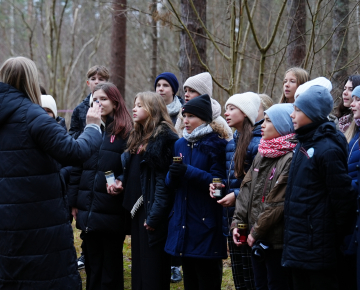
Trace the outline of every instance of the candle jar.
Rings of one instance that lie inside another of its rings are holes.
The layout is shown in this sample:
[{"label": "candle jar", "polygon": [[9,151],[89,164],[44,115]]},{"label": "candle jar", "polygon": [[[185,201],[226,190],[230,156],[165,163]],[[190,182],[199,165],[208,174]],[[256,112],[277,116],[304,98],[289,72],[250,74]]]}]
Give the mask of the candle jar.
[{"label": "candle jar", "polygon": [[173,163],[183,164],[182,163],[182,157],[178,157],[177,155],[177,157],[173,157]]},{"label": "candle jar", "polygon": [[111,184],[115,184],[115,177],[113,171],[110,170],[110,171],[105,172],[105,175],[108,186],[113,185]]},{"label": "candle jar", "polygon": [[248,225],[246,224],[238,224],[238,227],[240,235],[239,242],[244,243],[248,242],[247,241],[247,233]]},{"label": "candle jar", "polygon": [[222,186],[222,182],[221,178],[213,178],[213,185],[215,188],[215,193],[214,191],[213,196],[219,199],[223,198],[222,197],[222,191],[223,187]]}]

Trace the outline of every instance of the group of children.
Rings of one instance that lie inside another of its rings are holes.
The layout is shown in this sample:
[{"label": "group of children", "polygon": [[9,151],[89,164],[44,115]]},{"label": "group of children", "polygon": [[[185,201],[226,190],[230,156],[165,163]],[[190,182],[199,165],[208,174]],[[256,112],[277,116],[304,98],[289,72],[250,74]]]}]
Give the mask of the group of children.
[{"label": "group of children", "polygon": [[[346,289],[356,289],[356,208],[357,177],[359,160],[360,94],[360,76],[350,76],[345,85],[342,101],[334,116],[330,82],[324,77],[309,81],[308,73],[300,68],[291,68],[285,74],[280,104],[274,105],[268,96],[248,92],[231,96],[225,104],[225,120],[221,115],[221,106],[212,96],[212,78],[208,72],[189,77],[184,84],[185,101],[176,95],[179,85],[175,75],[166,71],[156,78],[154,86],[156,92],[142,92],[135,96],[132,121],[117,87],[108,82],[109,74],[105,67],[95,66],[89,70],[87,83],[92,93],[74,110],[69,133],[75,138],[79,137],[85,126],[86,111],[97,101],[101,107],[103,143],[97,153],[81,166],[72,168],[68,185],[68,199],[77,228],[81,229],[88,289],[123,289],[122,245],[126,234],[131,234],[132,262],[132,289],[168,289],[173,268],[182,265],[185,289],[221,289],[223,260],[230,253],[235,289]],[[111,170],[116,178],[113,184],[108,184],[104,174]],[[215,196],[218,189],[213,178],[221,179],[222,197]],[[346,273],[347,279],[338,273]]]}]

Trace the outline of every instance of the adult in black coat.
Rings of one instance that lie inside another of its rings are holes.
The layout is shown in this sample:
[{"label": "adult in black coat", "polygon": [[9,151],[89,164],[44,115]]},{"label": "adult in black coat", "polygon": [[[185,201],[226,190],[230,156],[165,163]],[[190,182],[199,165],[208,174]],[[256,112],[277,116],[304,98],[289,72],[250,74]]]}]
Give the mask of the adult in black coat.
[{"label": "adult in black coat", "polygon": [[[8,59],[0,69],[0,129],[0,246],[0,289],[33,289],[46,290],[81,289],[81,281],[76,264],[76,254],[73,242],[72,229],[68,219],[67,203],[64,194],[65,185],[60,173],[60,165],[78,165],[85,161],[97,150],[101,143],[101,135],[94,125],[86,128],[82,136],[76,141],[53,119],[39,106],[40,100],[40,91],[38,85],[38,74],[35,64],[29,59],[22,57]],[[88,121],[100,123],[100,111],[98,107],[89,111]]]},{"label": "adult in black coat", "polygon": [[70,205],[73,209],[73,215],[76,220],[76,226],[84,232],[83,237],[84,242],[83,249],[85,257],[85,268],[87,276],[87,289],[124,289],[123,272],[123,261],[122,247],[130,219],[129,213],[122,207],[123,195],[112,195],[107,193],[105,172],[112,171],[116,177],[122,173],[121,155],[125,149],[128,135],[132,127],[132,121],[121,95],[116,86],[110,83],[102,83],[95,87],[93,97],[95,102],[99,101],[102,108],[102,117],[103,123],[102,127],[103,140],[100,149],[87,161],[80,167],[74,168],[71,174],[68,193]]}]

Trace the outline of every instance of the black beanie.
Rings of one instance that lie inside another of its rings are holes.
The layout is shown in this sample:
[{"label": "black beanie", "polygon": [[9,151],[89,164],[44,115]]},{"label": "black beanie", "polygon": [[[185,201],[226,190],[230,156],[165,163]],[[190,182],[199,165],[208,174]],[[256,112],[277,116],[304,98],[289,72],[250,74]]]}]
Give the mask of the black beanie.
[{"label": "black beanie", "polygon": [[182,110],[182,114],[187,113],[193,114],[202,120],[208,123],[212,123],[212,109],[211,102],[210,98],[208,94],[204,94],[197,97],[189,101],[184,105]]}]

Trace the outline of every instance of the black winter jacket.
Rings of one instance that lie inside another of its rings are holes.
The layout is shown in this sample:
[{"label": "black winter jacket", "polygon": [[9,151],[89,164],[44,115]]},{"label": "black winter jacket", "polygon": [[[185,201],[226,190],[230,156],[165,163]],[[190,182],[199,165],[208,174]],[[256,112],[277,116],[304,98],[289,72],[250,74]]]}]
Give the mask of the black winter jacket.
[{"label": "black winter jacket", "polygon": [[[122,172],[121,155],[126,147],[127,140],[118,137],[111,143],[111,134],[103,131],[103,141],[99,150],[94,153],[89,160],[84,163],[82,167],[73,168],[70,178],[68,193],[69,205],[78,209],[76,227],[86,232],[120,232],[125,233],[126,223],[130,221],[129,215],[122,206],[123,198],[123,194],[119,194],[114,196],[107,193],[105,172],[112,170],[115,176],[119,176]],[[106,126],[110,125],[113,119],[107,118],[111,122],[107,122]]]},{"label": "black winter jacket", "polygon": [[89,94],[74,110],[71,118],[71,122],[70,126],[69,133],[74,139],[76,139],[80,136],[84,129],[86,125],[86,117],[89,107],[90,109],[90,105],[89,103],[91,94]]},{"label": "black winter jacket", "polygon": [[76,141],[52,118],[38,105],[31,102],[27,96],[7,84],[0,83],[0,289],[27,289],[48,290],[81,289],[81,281],[77,268],[72,228],[68,220],[68,209],[64,194],[65,185],[59,173],[60,163],[64,165],[79,165],[90,157],[101,144],[101,134],[92,128],[86,129],[83,135]]},{"label": "black winter jacket", "polygon": [[351,230],[350,213],[355,211],[356,202],[355,195],[351,185],[351,179],[347,172],[347,143],[343,134],[337,130],[334,123],[327,121],[321,124],[310,124],[300,128],[296,131],[299,142],[292,160],[286,192],[284,214],[285,219],[284,242],[282,262],[282,266],[315,270],[320,270],[336,266],[337,261],[336,253],[345,234]]},{"label": "black winter jacket", "polygon": [[[150,138],[146,151],[143,155],[143,159],[140,164],[141,175],[140,176],[143,199],[143,203],[147,217],[146,222],[149,226],[155,229],[155,231],[148,231],[149,245],[150,247],[166,239],[167,235],[168,219],[169,214],[173,205],[175,191],[168,189],[165,185],[165,178],[170,165],[172,161],[172,156],[174,144],[178,138],[177,134],[173,132],[165,125],[161,125],[163,127],[160,133],[155,137]],[[119,178],[123,183],[124,188],[129,185],[130,180],[127,180],[128,171],[131,154],[129,151],[123,153],[121,157],[123,168],[123,174]]]}]

